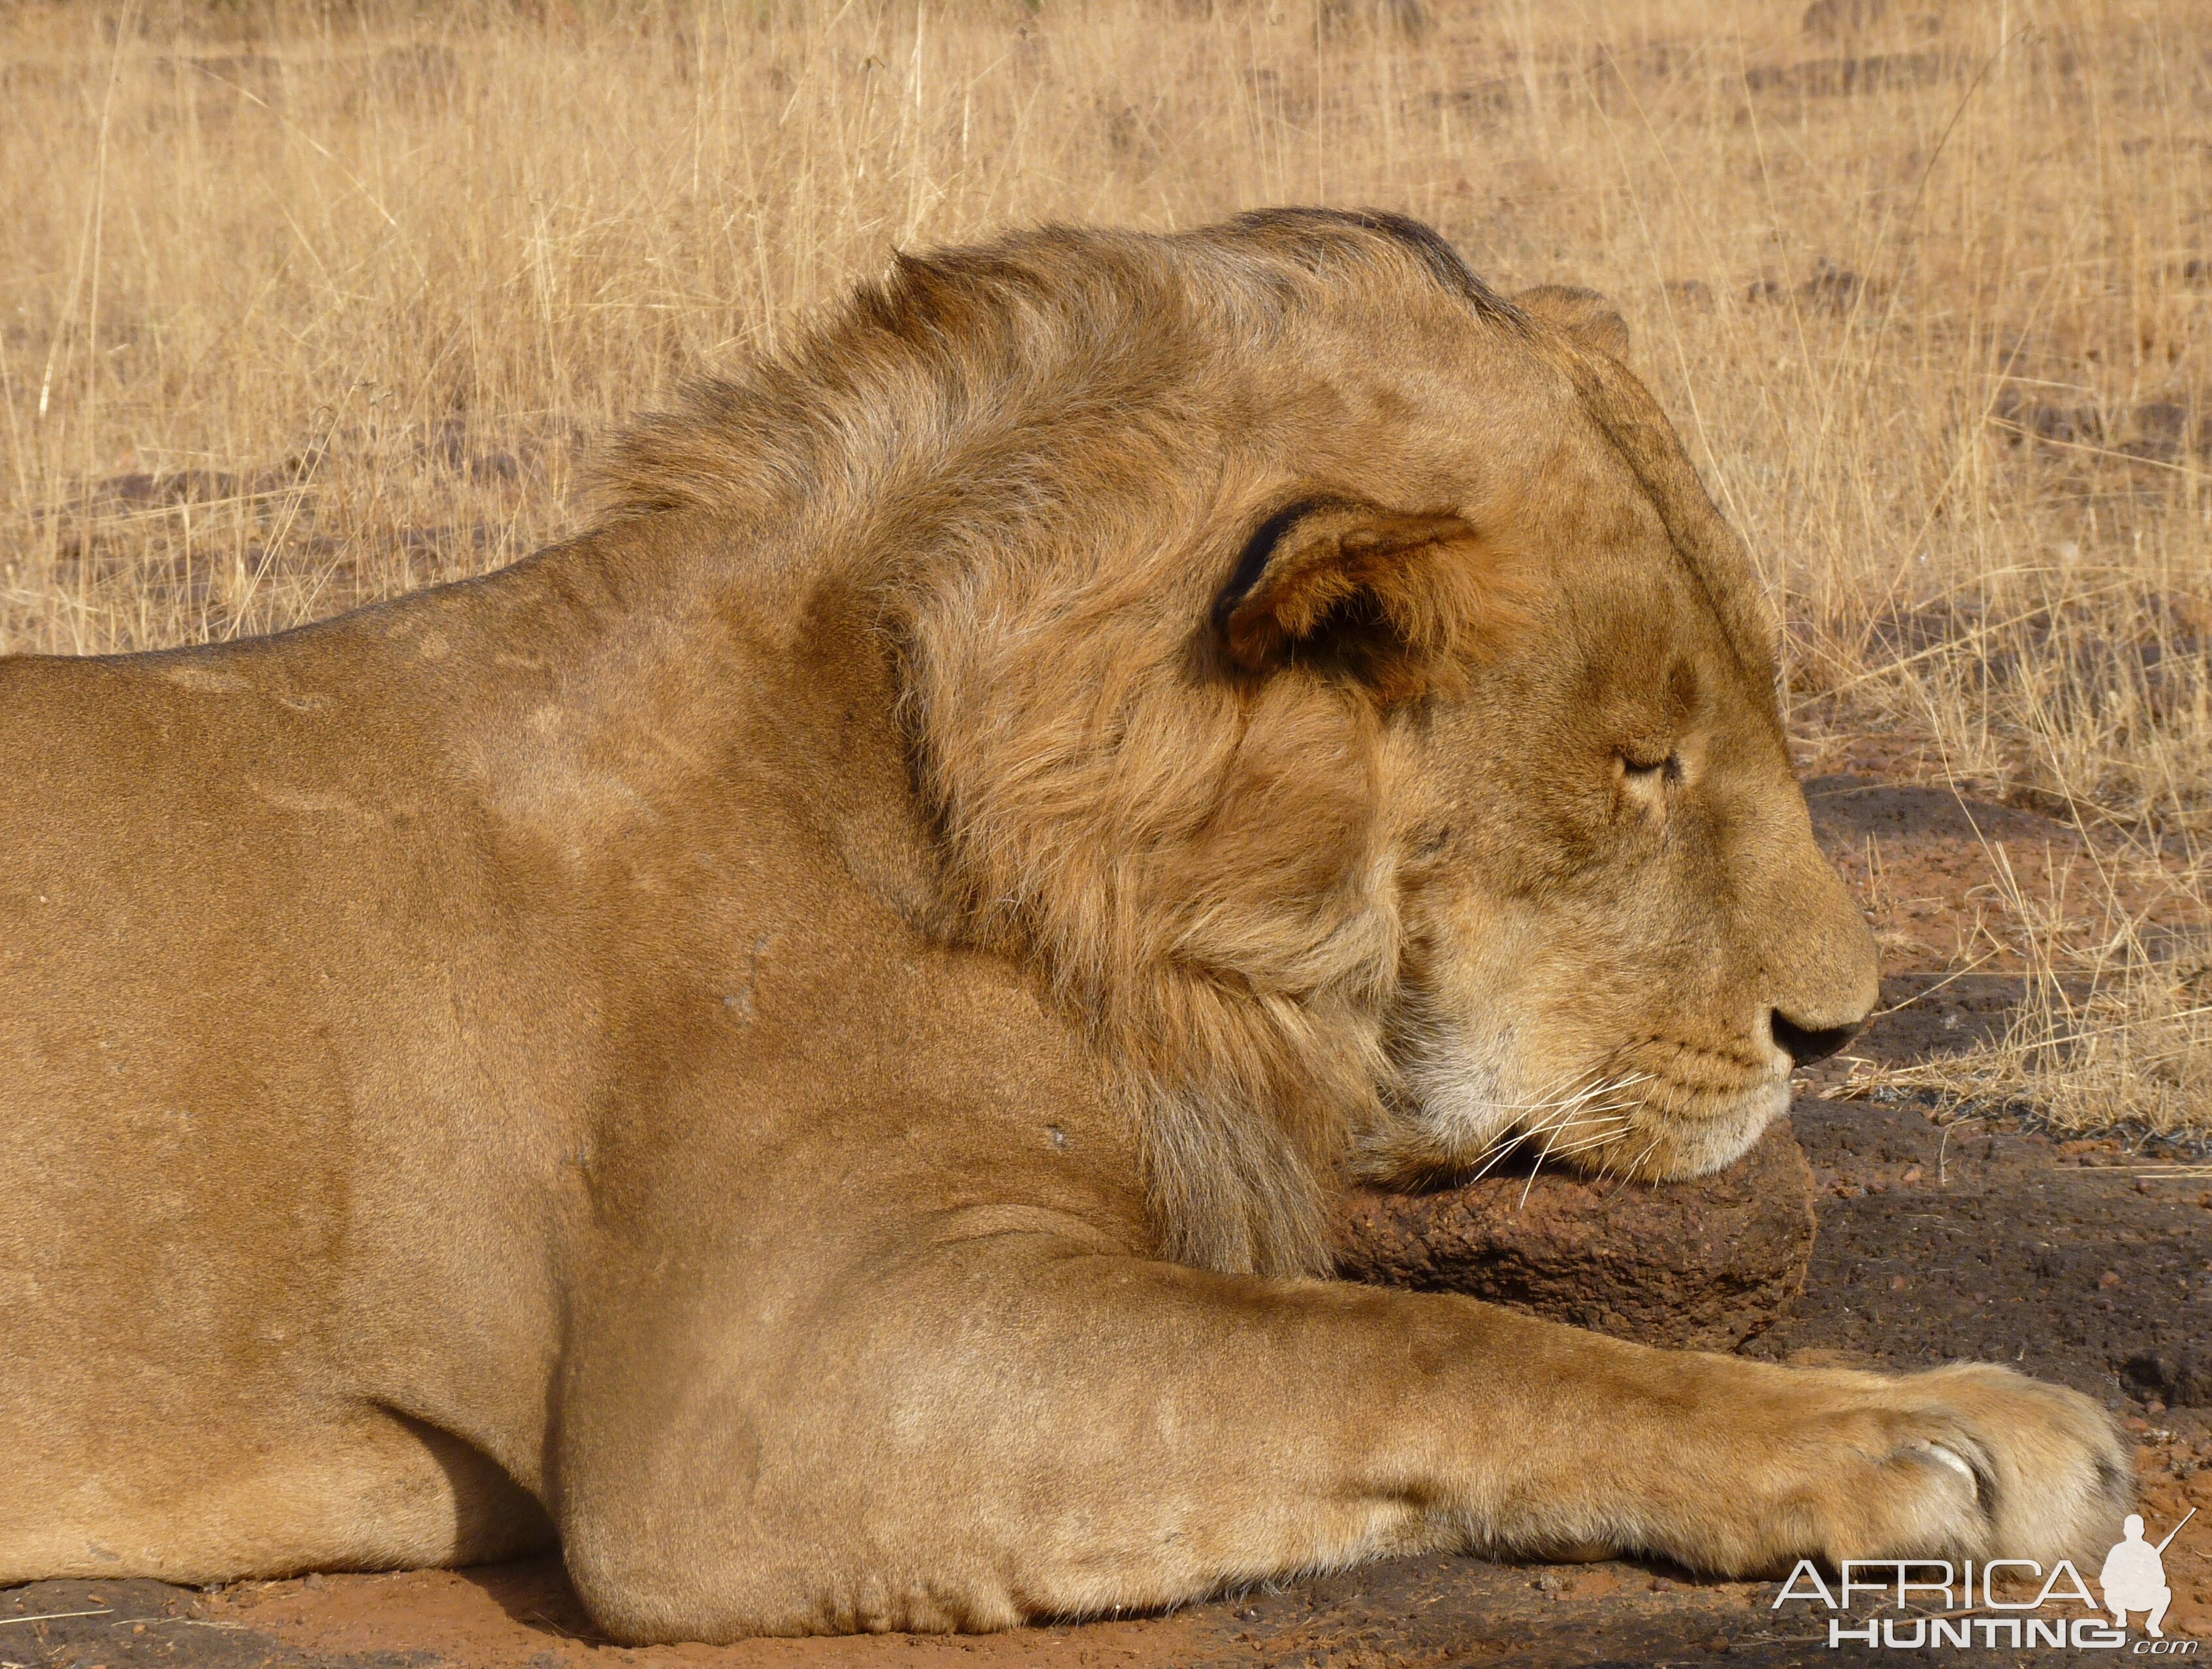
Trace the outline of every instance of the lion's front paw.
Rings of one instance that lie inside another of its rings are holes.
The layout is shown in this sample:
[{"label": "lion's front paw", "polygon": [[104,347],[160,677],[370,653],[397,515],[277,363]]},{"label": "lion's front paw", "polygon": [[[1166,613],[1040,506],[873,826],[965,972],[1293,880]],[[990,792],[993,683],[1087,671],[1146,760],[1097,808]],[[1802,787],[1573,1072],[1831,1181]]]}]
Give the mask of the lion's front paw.
[{"label": "lion's front paw", "polygon": [[1981,1557],[2017,1557],[2047,1562],[2062,1557],[2100,1558],[2117,1538],[2134,1494],[2132,1454],[2109,1413],[2087,1397],[1992,1366],[1965,1365],[1936,1370],[1901,1381],[1900,1390],[1960,1411],[1962,1440],[1979,1447],[1979,1463],[1970,1460],[1987,1531]]},{"label": "lion's front paw", "polygon": [[1800,1481],[1782,1490],[1783,1540],[1798,1544],[1788,1556],[1844,1559],[2017,1557],[2048,1563],[2060,1557],[2099,1558],[2117,1536],[2132,1494],[2132,1474],[2122,1439],[2106,1411],[2084,1396],[1990,1365],[1960,1365],[1899,1378],[1823,1375],[1820,1392],[1780,1445],[1784,1470]]}]

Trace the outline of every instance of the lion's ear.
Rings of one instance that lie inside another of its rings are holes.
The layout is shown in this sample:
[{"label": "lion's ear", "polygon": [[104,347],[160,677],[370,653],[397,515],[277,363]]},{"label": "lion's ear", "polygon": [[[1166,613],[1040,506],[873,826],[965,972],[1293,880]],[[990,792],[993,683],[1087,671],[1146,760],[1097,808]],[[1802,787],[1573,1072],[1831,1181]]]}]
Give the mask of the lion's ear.
[{"label": "lion's ear", "polygon": [[1613,304],[1603,295],[1589,289],[1562,285],[1541,285],[1519,293],[1512,299],[1525,312],[1567,332],[1583,344],[1617,358],[1625,358],[1630,347],[1630,335],[1626,322]]},{"label": "lion's ear", "polygon": [[1367,679],[1394,698],[1416,694],[1468,665],[1520,616],[1501,555],[1468,521],[1455,514],[1393,512],[1356,501],[1303,501],[1270,515],[1248,541],[1237,571],[1214,603],[1212,622],[1222,651],[1233,667],[1261,673],[1294,658],[1328,662]]}]

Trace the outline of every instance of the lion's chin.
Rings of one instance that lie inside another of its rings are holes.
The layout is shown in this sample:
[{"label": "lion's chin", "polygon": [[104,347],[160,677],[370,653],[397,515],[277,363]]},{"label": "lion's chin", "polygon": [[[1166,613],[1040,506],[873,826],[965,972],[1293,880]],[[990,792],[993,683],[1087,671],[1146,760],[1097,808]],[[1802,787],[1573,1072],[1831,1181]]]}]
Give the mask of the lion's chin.
[{"label": "lion's chin", "polygon": [[1473,1047],[1423,1050],[1406,1063],[1403,1082],[1412,1092],[1402,1115],[1367,1133],[1352,1161],[1358,1180],[1385,1187],[1431,1186],[1492,1171],[1503,1165],[1656,1182],[1694,1179],[1723,1169],[1742,1156],[1790,1103],[1790,1079],[1784,1070],[1746,1074],[1730,1088],[1715,1083],[1715,1049],[1698,1052],[1702,1070],[1694,1078],[1669,1070],[1667,1058],[1640,1071],[1613,1057],[1596,1067],[1567,1065],[1535,1070],[1502,1047]]},{"label": "lion's chin", "polygon": [[1628,1130],[1614,1140],[1589,1147],[1567,1157],[1575,1170],[1589,1175],[1624,1175],[1650,1182],[1685,1180],[1711,1174],[1733,1164],[1756,1144],[1773,1120],[1788,1111],[1790,1096],[1787,1080],[1764,1082],[1726,1100],[1704,1094],[1693,1112],[1646,1104],[1637,1109]]},{"label": "lion's chin", "polygon": [[1788,1081],[1768,1079],[1725,1096],[1703,1087],[1693,1094],[1661,1085],[1651,1099],[1579,1108],[1571,1114],[1516,1122],[1438,1118],[1436,1108],[1370,1136],[1353,1159],[1352,1172],[1362,1181],[1382,1187],[1429,1187],[1492,1172],[1502,1165],[1574,1173],[1589,1177],[1620,1177],[1652,1183],[1690,1180],[1723,1170],[1742,1156],[1789,1107]]}]

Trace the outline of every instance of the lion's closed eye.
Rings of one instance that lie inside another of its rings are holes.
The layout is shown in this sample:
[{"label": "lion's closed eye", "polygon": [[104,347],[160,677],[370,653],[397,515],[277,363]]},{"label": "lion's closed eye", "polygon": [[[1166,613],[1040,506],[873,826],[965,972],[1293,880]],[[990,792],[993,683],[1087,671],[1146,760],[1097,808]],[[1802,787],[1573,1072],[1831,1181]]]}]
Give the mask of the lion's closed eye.
[{"label": "lion's closed eye", "polygon": [[1667,817],[1670,791],[1684,774],[1680,753],[1664,746],[1630,745],[1615,752],[1614,772],[1620,800],[1646,819],[1662,824]]},{"label": "lion's closed eye", "polygon": [[1636,787],[1656,789],[1680,780],[1683,774],[1683,763],[1680,752],[1671,750],[1662,750],[1645,747],[1632,746],[1620,750],[1614,757],[1620,780]]}]

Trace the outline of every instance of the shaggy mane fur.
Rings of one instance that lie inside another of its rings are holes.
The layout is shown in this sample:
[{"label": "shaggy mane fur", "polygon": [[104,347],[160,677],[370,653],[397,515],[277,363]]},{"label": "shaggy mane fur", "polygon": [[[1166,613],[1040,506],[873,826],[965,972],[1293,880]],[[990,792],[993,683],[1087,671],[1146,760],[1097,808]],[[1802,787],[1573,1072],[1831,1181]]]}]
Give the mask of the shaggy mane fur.
[{"label": "shaggy mane fur", "polygon": [[1356,1134],[1373,1124],[1392,1085],[1380,1028],[1401,956],[1382,781],[1391,767],[1387,714],[1369,695],[1309,671],[1257,680],[1226,664],[1209,620],[1285,471],[1252,449],[1253,368],[1301,316],[1389,296],[1465,312],[1517,336],[1528,325],[1429,229],[1391,215],[1277,209],[1177,237],[1044,229],[977,250],[907,258],[783,355],[694,389],[681,409],[632,430],[606,463],[599,485],[611,518],[685,508],[729,519],[758,543],[761,568],[796,595],[832,582],[874,594],[899,667],[914,783],[943,847],[951,887],[931,930],[1030,960],[1111,1065],[1141,1135],[1154,1224],[1166,1255],[1222,1270],[1293,1272],[1328,1267],[1324,1206]]}]

